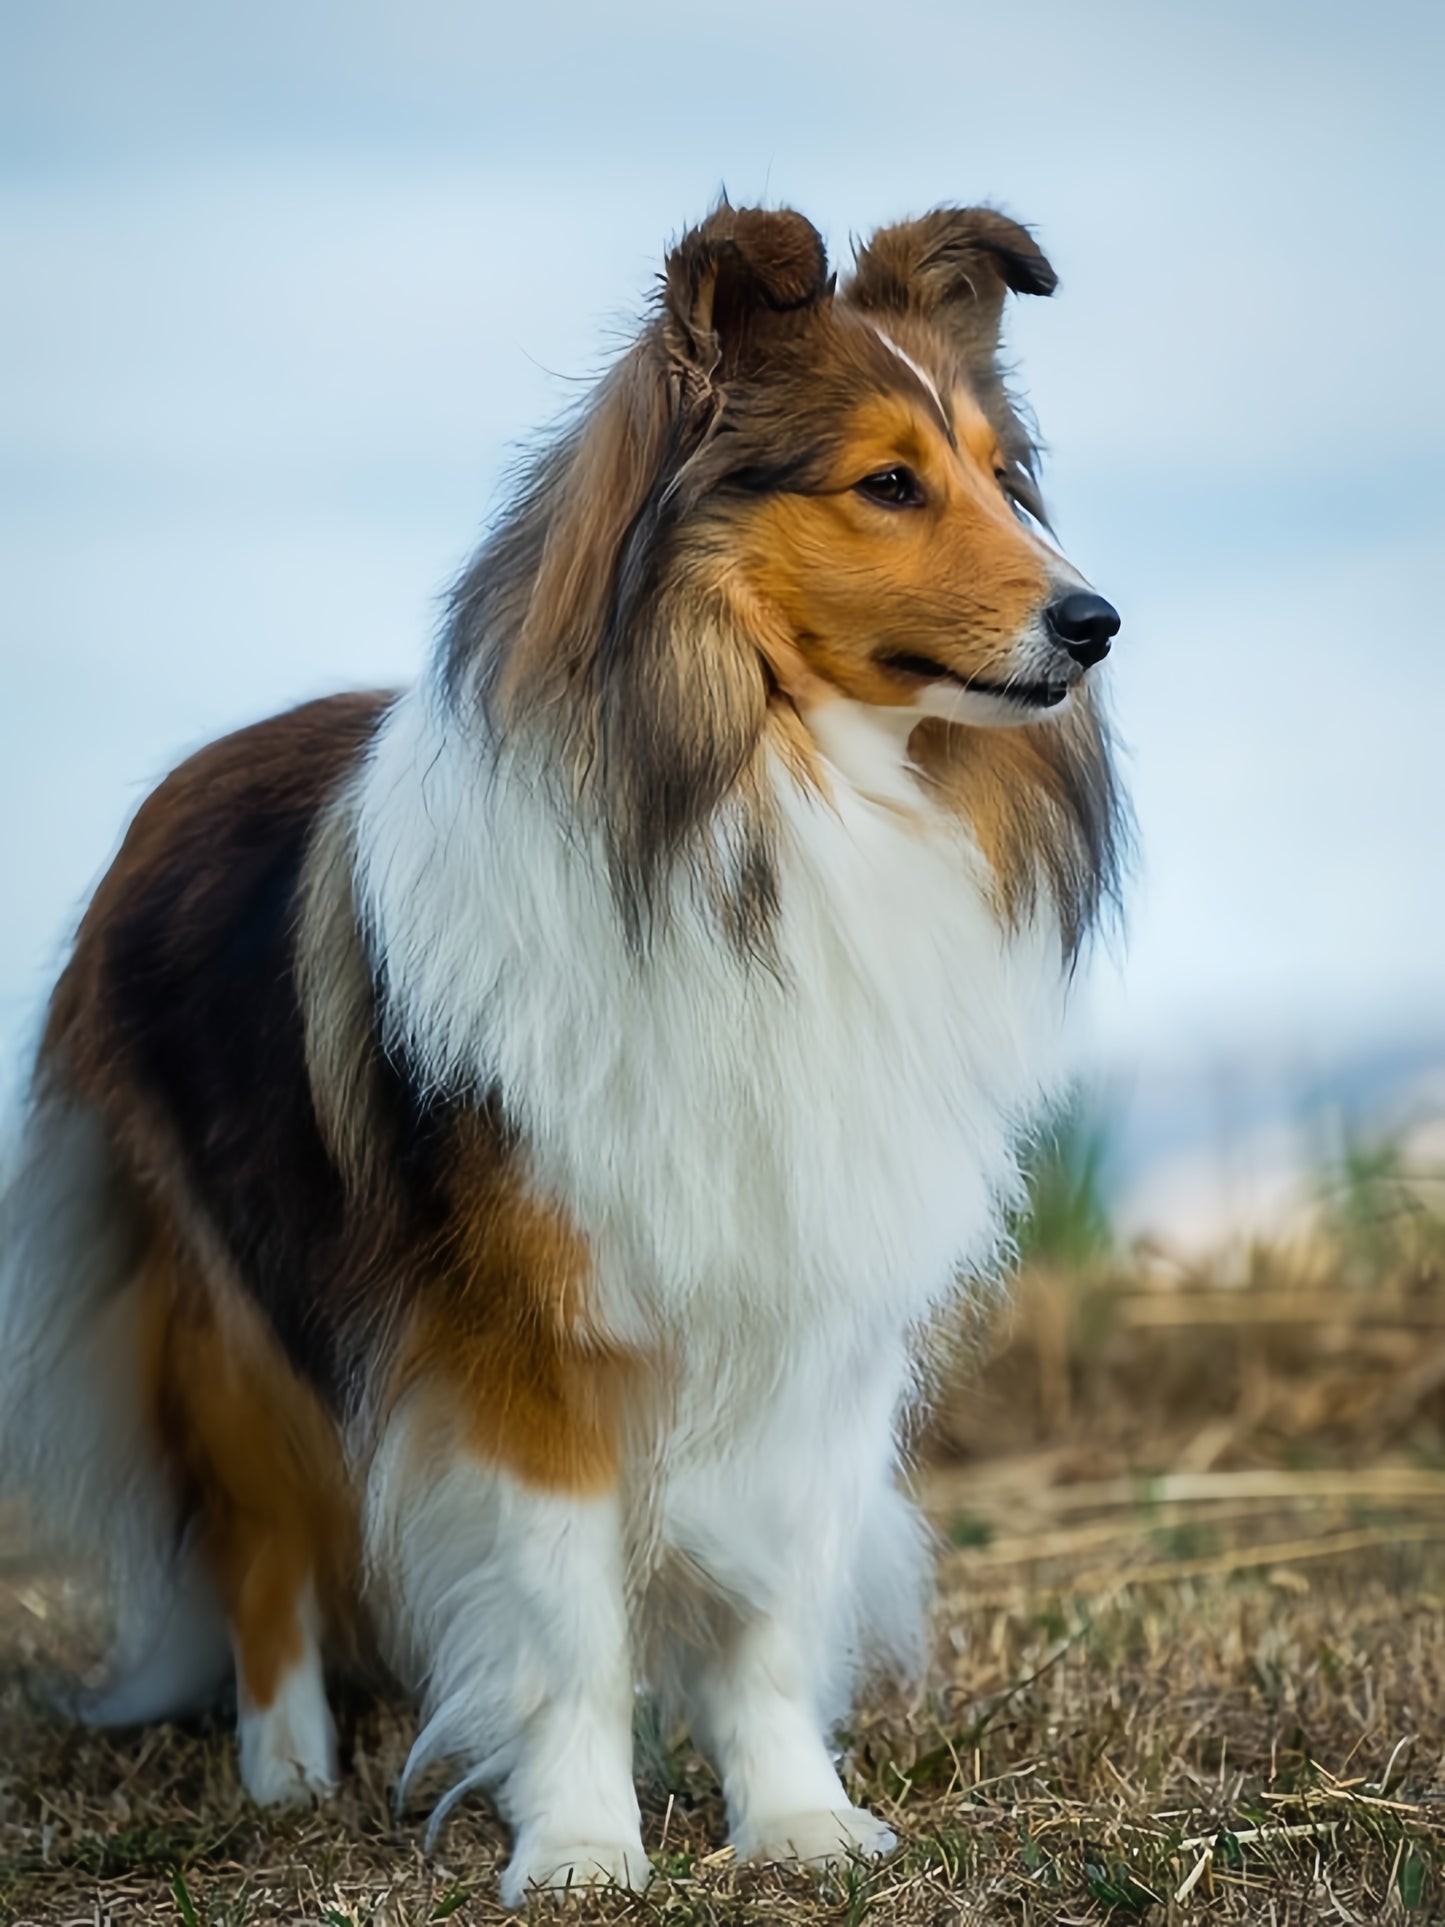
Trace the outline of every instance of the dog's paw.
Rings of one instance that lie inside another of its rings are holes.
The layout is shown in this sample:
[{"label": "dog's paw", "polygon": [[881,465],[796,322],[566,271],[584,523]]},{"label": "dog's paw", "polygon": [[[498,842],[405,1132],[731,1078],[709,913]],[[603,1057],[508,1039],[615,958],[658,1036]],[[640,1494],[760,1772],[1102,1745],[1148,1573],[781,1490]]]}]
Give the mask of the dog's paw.
[{"label": "dog's paw", "polygon": [[625,1891],[643,1892],[654,1874],[640,1839],[603,1842],[530,1841],[521,1838],[500,1883],[503,1904],[516,1910],[532,1899],[561,1904],[572,1894],[584,1895],[597,1888],[614,1887]]},{"label": "dog's paw", "polygon": [[334,1793],[339,1780],[335,1732],[323,1702],[308,1710],[312,1717],[304,1720],[288,1719],[273,1712],[261,1714],[243,1712],[238,1726],[240,1778],[249,1796],[258,1806],[282,1808],[306,1805]]},{"label": "dog's paw", "polygon": [[333,1766],[324,1762],[301,1762],[294,1758],[265,1753],[242,1759],[241,1776],[247,1793],[258,1806],[277,1808],[300,1807],[325,1799],[337,1790],[338,1776]]},{"label": "dog's paw", "polygon": [[862,1808],[850,1807],[838,1809],[809,1810],[768,1817],[739,1830],[734,1843],[740,1859],[756,1862],[788,1863],[821,1869],[841,1865],[855,1858],[884,1858],[897,1847],[897,1837],[889,1827]]}]

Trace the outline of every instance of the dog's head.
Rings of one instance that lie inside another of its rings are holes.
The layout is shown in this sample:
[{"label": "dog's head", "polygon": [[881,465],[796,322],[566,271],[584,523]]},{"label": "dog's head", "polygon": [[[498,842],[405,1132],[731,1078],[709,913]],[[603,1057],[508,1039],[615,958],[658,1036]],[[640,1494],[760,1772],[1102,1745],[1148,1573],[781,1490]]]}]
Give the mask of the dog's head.
[{"label": "dog's head", "polygon": [[722,547],[782,689],[806,703],[834,692],[872,706],[982,725],[1025,723],[1061,706],[1108,649],[1119,619],[1092,593],[1046,539],[1030,444],[998,372],[999,327],[1006,293],[1048,294],[1056,283],[1051,268],[1024,228],[989,210],[947,210],[879,233],[859,251],[854,275],[836,290],[816,234],[798,215],[722,211],[684,240],[669,262],[665,335],[695,447],[671,484],[687,496],[697,540]]},{"label": "dog's head", "polygon": [[563,723],[599,796],[619,864],[643,890],[686,836],[744,777],[772,721],[805,763],[839,705],[886,723],[902,744],[924,722],[972,729],[1029,724],[1076,739],[1069,723],[1091,670],[1107,653],[1119,619],[1052,546],[1037,491],[1033,444],[1007,394],[997,358],[1006,295],[1051,293],[1056,276],[1027,230],[991,209],[945,209],[874,234],[840,287],[815,229],[799,214],[722,205],[668,255],[656,316],[581,419],[537,465],[512,517],[460,587],[452,674],[475,666],[506,727],[526,712]]}]

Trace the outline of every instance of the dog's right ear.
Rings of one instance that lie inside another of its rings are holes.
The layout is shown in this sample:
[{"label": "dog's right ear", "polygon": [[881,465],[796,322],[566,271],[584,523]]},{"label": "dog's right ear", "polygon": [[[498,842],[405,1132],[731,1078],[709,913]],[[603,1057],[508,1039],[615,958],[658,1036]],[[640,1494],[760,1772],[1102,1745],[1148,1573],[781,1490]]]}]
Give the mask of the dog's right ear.
[{"label": "dog's right ear", "polygon": [[830,298],[832,287],[823,241],[812,224],[794,210],[734,209],[724,201],[703,223],[688,232],[667,258],[663,290],[663,335],[678,409],[687,414],[711,400],[714,389],[747,369],[766,353],[768,342],[792,318]]}]

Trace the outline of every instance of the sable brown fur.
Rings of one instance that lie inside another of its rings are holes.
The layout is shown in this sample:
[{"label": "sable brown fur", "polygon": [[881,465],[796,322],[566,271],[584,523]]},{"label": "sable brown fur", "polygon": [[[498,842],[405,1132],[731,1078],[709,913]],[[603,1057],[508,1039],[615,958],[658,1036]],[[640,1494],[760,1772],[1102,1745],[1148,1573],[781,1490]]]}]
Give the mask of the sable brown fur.
[{"label": "sable brown fur", "polygon": [[1058,915],[1067,955],[1072,959],[1104,913],[1117,909],[1118,875],[1128,839],[1111,764],[1107,729],[1094,707],[1079,705],[1073,717],[1061,720],[1057,735],[1044,745],[1036,732],[964,732],[926,723],[913,745],[916,761],[971,826],[994,878],[1001,913],[1015,925],[1037,910],[1040,893],[1047,893]]}]

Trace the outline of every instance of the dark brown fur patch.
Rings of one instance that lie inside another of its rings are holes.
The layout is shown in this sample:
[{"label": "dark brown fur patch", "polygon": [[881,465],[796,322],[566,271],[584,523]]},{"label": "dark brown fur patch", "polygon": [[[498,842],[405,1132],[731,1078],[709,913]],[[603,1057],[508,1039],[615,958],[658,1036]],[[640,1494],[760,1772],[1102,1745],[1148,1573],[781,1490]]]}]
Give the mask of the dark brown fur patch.
[{"label": "dark brown fur patch", "polygon": [[696,409],[714,373],[725,383],[766,355],[771,338],[779,332],[778,317],[817,307],[829,291],[827,260],[821,237],[805,218],[792,210],[731,209],[725,202],[674,249],[665,265],[663,337],[676,374],[679,409]]},{"label": "dark brown fur patch", "polygon": [[[378,1043],[377,991],[356,921],[346,786],[386,704],[379,696],[310,706],[212,746],[177,771],[144,806],[90,909],[54,999],[44,1053],[46,1073],[105,1115],[159,1234],[153,1266],[164,1293],[156,1392],[168,1457],[202,1516],[228,1603],[260,1624],[258,1650],[275,1648],[305,1573],[300,1549],[336,1536],[301,1503],[309,1465],[320,1497],[334,1484],[327,1441],[365,1387],[401,1389],[429,1376],[459,1401],[472,1448],[530,1480],[595,1488],[615,1467],[614,1393],[622,1366],[588,1331],[586,1252],[556,1213],[528,1193],[523,1155],[496,1106],[429,1099]],[[275,1669],[257,1659],[258,1695]]]},{"label": "dark brown fur patch", "polygon": [[212,1240],[265,1314],[290,1359],[329,1396],[336,1395],[350,1366],[341,1345],[345,1304],[368,1284],[370,1242],[349,1211],[346,1189],[317,1130],[296,980],[295,941],[304,853],[318,818],[369,742],[387,698],[357,695],[314,704],[214,743],[176,770],[143,805],[83,919],[73,955],[53,998],[43,1052],[70,1088],[102,1111],[146,1189],[159,1196],[179,1223],[196,1212],[198,1240]]}]

